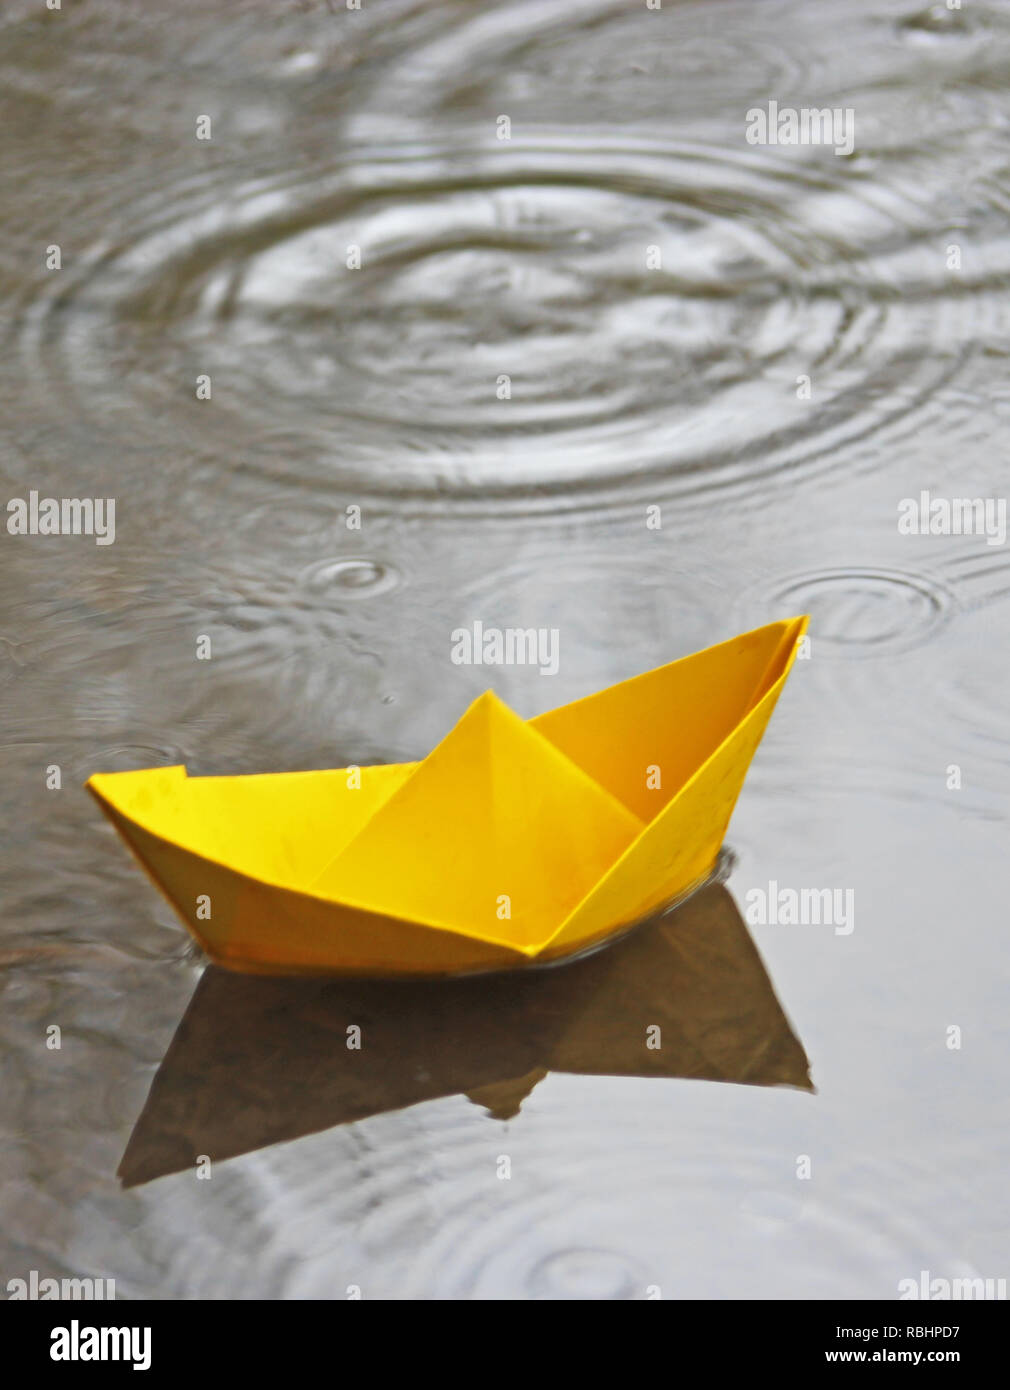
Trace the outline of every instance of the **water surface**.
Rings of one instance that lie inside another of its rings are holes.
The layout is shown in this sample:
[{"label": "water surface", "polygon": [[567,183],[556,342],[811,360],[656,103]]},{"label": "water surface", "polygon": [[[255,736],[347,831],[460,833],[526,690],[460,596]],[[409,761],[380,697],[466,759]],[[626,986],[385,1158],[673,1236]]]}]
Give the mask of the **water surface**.
[{"label": "water surface", "polygon": [[[0,425],[4,496],[115,496],[117,538],[3,536],[0,653],[4,784],[0,1149],[3,1272],[111,1276],[124,1297],[442,1297],[892,1297],[904,1277],[1007,1276],[1006,951],[1010,547],[976,536],[898,534],[903,497],[1006,497],[1009,438],[1010,5],[708,0],[650,9],[620,0],[338,4],[175,1],[170,14],[114,0],[83,0],[51,13],[35,0],[8,0],[0,21],[3,199],[0,221]],[[472,623],[559,629],[559,674],[512,666],[491,673],[496,691],[526,717],[761,623],[810,611],[812,654],[794,668],[729,832],[738,861],[729,882],[664,924],[659,966],[587,962],[557,999],[456,995],[436,1011],[460,1036],[432,1043],[430,1000],[405,1002],[414,1031],[398,1053],[389,996],[234,981],[205,966],[79,787],[91,772],[185,762],[192,774],[299,769],[421,757],[488,682],[489,671],[449,661],[451,630]],[[768,102],[854,109],[854,150],[748,145],[746,112]],[[854,928],[743,924],[748,892],[769,882],[854,891]],[[327,1049],[355,1005],[386,1029],[389,1063],[350,1099]],[[670,989],[652,1000],[681,1040],[650,1073],[625,1062],[615,1036],[655,995],[657,970]],[[199,1181],[191,1162],[209,1131],[214,1177]]]}]

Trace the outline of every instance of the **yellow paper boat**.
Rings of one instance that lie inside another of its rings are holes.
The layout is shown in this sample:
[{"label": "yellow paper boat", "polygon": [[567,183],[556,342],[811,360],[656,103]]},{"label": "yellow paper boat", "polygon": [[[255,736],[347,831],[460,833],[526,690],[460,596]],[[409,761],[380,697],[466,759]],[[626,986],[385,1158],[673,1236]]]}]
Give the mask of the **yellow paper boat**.
[{"label": "yellow paper boat", "polygon": [[582,953],[683,895],[711,873],[748,768],[796,655],[808,619],[801,616],[760,628],[524,722],[489,691],[478,698],[439,745],[419,763],[275,774],[189,778],[184,766],[94,775],[86,785],[210,958],[231,969],[266,974],[416,975],[505,969]]}]

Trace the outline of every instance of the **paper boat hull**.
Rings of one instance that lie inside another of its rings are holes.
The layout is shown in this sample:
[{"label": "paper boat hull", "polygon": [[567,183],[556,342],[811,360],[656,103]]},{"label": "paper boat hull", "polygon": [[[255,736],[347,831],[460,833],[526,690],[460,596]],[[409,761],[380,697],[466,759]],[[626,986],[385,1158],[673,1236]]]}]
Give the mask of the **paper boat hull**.
[{"label": "paper boat hull", "polygon": [[[504,969],[527,959],[506,947],[429,928],[419,929],[418,924],[333,902],[259,880],[170,843],[117,812],[95,787],[89,787],[107,816],[198,943],[215,963],[240,972],[273,975],[416,975]],[[202,902],[209,899],[209,919]]]},{"label": "paper boat hull", "polygon": [[[515,757],[529,756],[554,786],[562,773],[571,779],[570,851],[586,845],[585,882],[578,881],[578,864],[558,876],[570,897],[552,908],[558,921],[482,919],[456,906],[457,920],[438,921],[417,883],[418,912],[409,911],[408,888],[394,882],[396,839],[376,861],[374,903],[342,890],[341,867],[386,818],[403,839],[397,819],[410,785],[423,814],[426,788],[417,773],[429,762],[360,769],[360,785],[349,792],[347,770],[190,779],[182,766],[95,776],[86,784],[109,819],[206,953],[225,968],[253,973],[384,976],[440,975],[525,968],[581,954],[688,893],[712,873],[745,777],[796,654],[807,620],[795,619],[755,631],[528,722],[494,728],[495,748],[507,728],[517,737]],[[297,818],[304,806],[327,828],[327,843],[317,849],[312,835],[299,835]],[[498,820],[519,835],[536,818],[528,805]],[[516,848],[503,842],[497,863],[511,864]],[[661,768],[667,786],[648,786],[651,767]],[[584,782],[599,795],[581,802]]]}]

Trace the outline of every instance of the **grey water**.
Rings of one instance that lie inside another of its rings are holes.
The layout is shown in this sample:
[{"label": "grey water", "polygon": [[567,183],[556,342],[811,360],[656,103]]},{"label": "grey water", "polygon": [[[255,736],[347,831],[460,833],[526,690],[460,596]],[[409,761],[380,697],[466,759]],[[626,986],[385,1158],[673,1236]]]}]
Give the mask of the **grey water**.
[{"label": "grey water", "polygon": [[[1010,547],[994,522],[1010,490],[1010,5],[879,0],[497,0],[361,0],[175,0],[171,7],[6,0],[0,18],[0,498],[115,499],[115,538],[0,532],[0,1277],[113,1277],[119,1297],[612,1298],[897,1298],[902,1280],[1009,1275],[1007,1074]],[[245,980],[208,967],[81,788],[92,772],[185,763],[193,775],[295,770],[423,757],[487,684],[527,717],[760,624],[808,611],[812,626],[730,823],[734,871],[665,919],[590,959],[531,979],[420,986]],[[474,623],[558,630],[559,670],[453,665],[451,632]],[[750,111],[851,111],[853,143],[751,142]],[[923,495],[991,504],[992,528],[901,525]],[[845,924],[754,908],[802,888],[852,895]],[[349,1080],[343,1032],[361,1016],[382,1048]],[[667,1042],[645,1060],[626,1040],[656,1024]]]}]

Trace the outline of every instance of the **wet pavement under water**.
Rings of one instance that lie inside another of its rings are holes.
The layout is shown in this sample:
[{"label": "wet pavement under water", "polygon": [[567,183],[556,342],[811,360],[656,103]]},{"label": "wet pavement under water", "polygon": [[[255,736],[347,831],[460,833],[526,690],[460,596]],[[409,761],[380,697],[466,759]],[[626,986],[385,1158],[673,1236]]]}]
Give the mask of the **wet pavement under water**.
[{"label": "wet pavement under water", "polygon": [[[115,544],[84,536],[0,536],[0,741],[3,753],[0,962],[0,1273],[114,1277],[119,1296],[472,1298],[895,1297],[902,1278],[1007,1276],[1007,845],[1010,547],[993,536],[901,534],[902,498],[1005,498],[1010,474],[1010,5],[723,0],[646,7],[617,0],[344,4],[81,1],[54,13],[36,0],[6,0],[1,17],[0,434],[4,497],[115,497]],[[422,986],[246,980],[206,967],[80,787],[90,773],[185,762],[192,775],[302,769],[421,757],[487,683],[526,717],[758,624],[809,611],[811,656],[797,663],[733,816],[734,873],[609,951],[543,977]],[[559,629],[560,670],[454,666],[449,634],[472,623]],[[768,103],[854,110],[854,149],[748,144],[747,110]],[[771,884],[852,891],[852,927],[744,922],[750,896]],[[349,1072],[344,1029],[364,1019],[378,1045]],[[648,1054],[627,1042],[655,1024],[668,1044]]]}]

